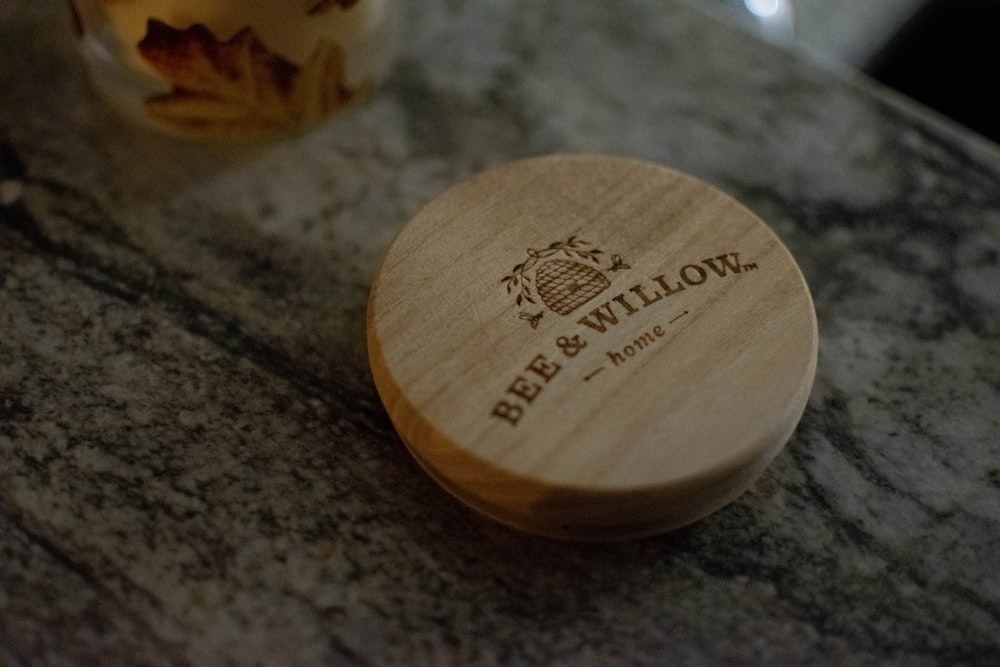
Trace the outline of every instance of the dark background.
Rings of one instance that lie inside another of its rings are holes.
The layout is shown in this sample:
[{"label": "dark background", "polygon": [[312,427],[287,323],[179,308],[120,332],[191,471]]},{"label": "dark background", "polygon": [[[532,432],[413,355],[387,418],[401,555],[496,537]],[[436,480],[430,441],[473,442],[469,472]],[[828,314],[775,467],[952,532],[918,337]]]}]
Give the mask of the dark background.
[{"label": "dark background", "polygon": [[1000,8],[999,0],[933,0],[917,13],[864,68],[865,72],[893,88],[935,109],[996,142],[1000,142]]}]

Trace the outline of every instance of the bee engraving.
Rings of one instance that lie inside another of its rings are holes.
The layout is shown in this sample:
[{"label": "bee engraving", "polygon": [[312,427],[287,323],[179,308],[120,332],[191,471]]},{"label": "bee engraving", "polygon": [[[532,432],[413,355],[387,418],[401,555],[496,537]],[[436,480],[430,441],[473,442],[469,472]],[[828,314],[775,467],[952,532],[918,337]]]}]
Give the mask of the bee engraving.
[{"label": "bee engraving", "polygon": [[540,311],[536,314],[532,314],[525,312],[518,313],[520,319],[528,321],[532,329],[534,329],[538,327],[539,322],[543,315],[544,311]]},{"label": "bee engraving", "polygon": [[615,271],[632,268],[629,264],[625,263],[620,255],[616,254],[611,254],[611,260],[612,264],[609,268],[610,271]]}]

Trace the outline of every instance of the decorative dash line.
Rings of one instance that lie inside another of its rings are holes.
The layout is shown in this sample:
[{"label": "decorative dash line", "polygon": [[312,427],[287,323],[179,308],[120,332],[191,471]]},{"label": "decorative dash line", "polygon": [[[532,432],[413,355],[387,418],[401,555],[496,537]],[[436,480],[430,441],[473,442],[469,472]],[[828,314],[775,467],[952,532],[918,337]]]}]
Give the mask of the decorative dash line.
[{"label": "decorative dash line", "polygon": [[669,321],[668,324],[672,324],[676,322],[676,321],[689,314],[689,310],[686,310],[681,313]]},{"label": "decorative dash line", "polygon": [[588,382],[594,377],[604,370],[603,366],[583,377],[584,382]]}]

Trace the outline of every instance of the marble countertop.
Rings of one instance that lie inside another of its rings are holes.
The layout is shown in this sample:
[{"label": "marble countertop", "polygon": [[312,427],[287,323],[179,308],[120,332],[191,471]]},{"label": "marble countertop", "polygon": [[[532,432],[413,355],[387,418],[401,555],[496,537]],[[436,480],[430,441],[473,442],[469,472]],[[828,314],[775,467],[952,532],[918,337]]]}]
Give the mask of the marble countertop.
[{"label": "marble countertop", "polygon": [[[1000,151],[846,72],[832,72],[741,33],[679,2],[562,0],[515,3],[438,0],[409,4],[403,55],[387,85],[365,106],[313,134],[276,145],[226,149],[177,144],[115,121],[93,95],[73,49],[64,2],[9,0],[0,7],[0,161],[7,184],[0,212],[0,665],[39,665],[997,665],[1000,655]],[[681,168],[733,194],[769,222],[796,256],[813,290],[821,337],[818,375],[805,415],[788,446],[749,493],[699,524],[665,536],[610,544],[567,544],[523,536],[470,514],[422,473],[397,439],[378,401],[367,367],[364,332],[367,291],[378,257],[410,216],[443,188],[486,167],[524,156],[557,151],[594,151],[636,156]]]}]

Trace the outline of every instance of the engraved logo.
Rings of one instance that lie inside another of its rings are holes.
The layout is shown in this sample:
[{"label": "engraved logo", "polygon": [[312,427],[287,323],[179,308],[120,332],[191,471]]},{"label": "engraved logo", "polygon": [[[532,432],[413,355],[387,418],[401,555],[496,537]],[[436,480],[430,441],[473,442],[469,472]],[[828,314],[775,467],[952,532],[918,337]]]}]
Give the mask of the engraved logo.
[{"label": "engraved logo", "polygon": [[[572,322],[563,322],[545,347],[537,349],[531,359],[509,383],[490,411],[491,418],[516,428],[524,416],[551,384],[574,374],[582,383],[592,383],[602,373],[614,373],[624,367],[631,367],[661,347],[696,316],[697,309],[689,297],[715,281],[733,281],[758,270],[758,263],[741,261],[739,251],[733,250],[681,264],[645,277],[623,276],[624,282],[616,280],[620,288],[606,295],[612,284],[610,273],[633,268],[619,255],[612,254],[607,268],[600,267],[602,251],[573,236],[542,249],[527,249],[527,260],[514,266],[511,273],[500,279],[508,294],[515,295],[519,318],[536,330],[547,309],[561,316],[569,315],[589,303],[588,308],[575,314]],[[630,319],[641,312],[648,314],[640,322]],[[566,367],[576,367],[576,371],[563,374]]]},{"label": "engraved logo", "polygon": [[[528,259],[514,266],[511,272],[500,280],[509,294],[516,294],[516,304],[520,307],[529,304],[537,305],[539,300],[551,311],[562,316],[570,314],[608,289],[611,283],[605,274],[599,269],[601,250],[590,246],[588,242],[571,235],[567,240],[554,242],[544,249],[528,248]],[[545,311],[530,312],[521,310],[519,318],[528,322],[532,328],[536,328]],[[619,255],[612,255],[612,265],[606,270],[613,271],[630,268]]]}]

